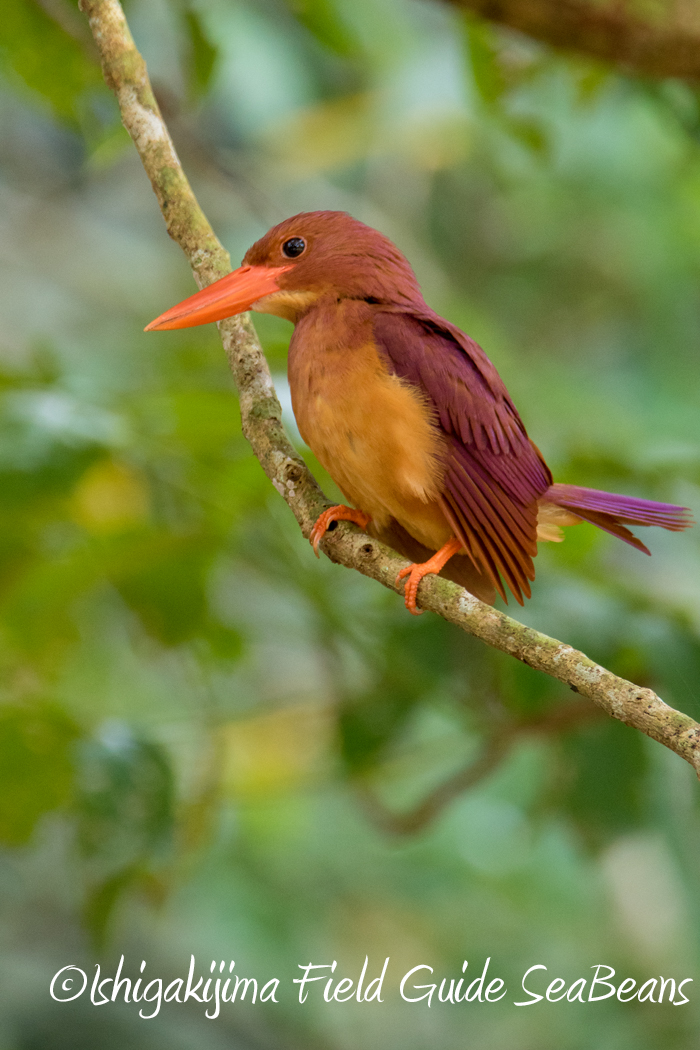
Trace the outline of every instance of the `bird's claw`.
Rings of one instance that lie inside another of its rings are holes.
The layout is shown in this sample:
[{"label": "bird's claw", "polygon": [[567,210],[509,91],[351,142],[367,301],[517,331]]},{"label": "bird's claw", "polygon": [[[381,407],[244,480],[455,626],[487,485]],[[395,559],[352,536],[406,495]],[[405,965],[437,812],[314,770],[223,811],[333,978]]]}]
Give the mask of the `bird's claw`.
[{"label": "bird's claw", "polygon": [[355,524],[364,531],[367,527],[371,520],[370,516],[360,510],[343,505],[337,505],[329,508],[321,514],[314,525],[309,537],[310,542],[317,557],[320,557],[319,550],[319,544],[331,525],[339,521],[349,521]]},{"label": "bird's claw", "polygon": [[423,577],[431,571],[430,569],[425,569],[425,564],[414,563],[400,570],[396,578],[395,585],[399,586],[402,580],[409,577],[405,586],[404,590],[405,606],[412,615],[421,615],[423,611],[417,608],[416,603],[418,587]]},{"label": "bird's claw", "polygon": [[401,580],[408,577],[404,590],[404,595],[406,608],[414,615],[420,615],[422,611],[416,607],[417,592],[422,579],[428,574],[439,574],[446,563],[452,556],[460,550],[462,545],[460,541],[453,537],[427,561],[422,563],[413,563],[400,570],[396,578],[396,586],[400,585]]}]

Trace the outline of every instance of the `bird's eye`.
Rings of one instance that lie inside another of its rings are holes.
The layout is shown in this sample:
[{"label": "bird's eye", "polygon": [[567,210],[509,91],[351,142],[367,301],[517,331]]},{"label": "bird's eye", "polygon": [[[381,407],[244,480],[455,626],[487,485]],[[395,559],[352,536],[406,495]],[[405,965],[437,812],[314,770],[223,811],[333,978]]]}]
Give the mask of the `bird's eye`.
[{"label": "bird's eye", "polygon": [[295,258],[301,255],[307,246],[305,240],[299,237],[293,237],[285,242],[282,247],[282,251],[285,256],[289,258]]}]

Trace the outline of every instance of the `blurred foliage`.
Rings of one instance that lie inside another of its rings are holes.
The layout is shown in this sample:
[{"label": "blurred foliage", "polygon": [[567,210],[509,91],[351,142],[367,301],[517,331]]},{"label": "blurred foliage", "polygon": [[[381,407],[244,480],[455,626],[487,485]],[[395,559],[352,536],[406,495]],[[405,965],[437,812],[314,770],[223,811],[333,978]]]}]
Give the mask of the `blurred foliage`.
[{"label": "blurred foliage", "polygon": [[[681,761],[626,727],[602,719],[555,683],[431,617],[408,618],[399,598],[313,556],[241,436],[232,384],[214,330],[143,335],[143,324],[191,290],[188,269],[167,240],[155,203],[102,81],[86,24],[69,0],[10,0],[0,21],[0,243],[3,328],[0,337],[0,931],[7,1047],[194,1046],[444,1047],[465,1045],[462,1015],[387,1002],[376,1013],[361,1007],[245,1009],[211,1021],[179,1007],[146,1024],[127,1012],[48,1004],[47,982],[62,964],[148,959],[149,972],[181,974],[190,959],[235,958],[241,971],[292,977],[300,961],[336,959],[344,971],[391,956],[391,981],[422,961],[449,975],[490,955],[513,988],[536,961],[573,981],[601,961],[635,977],[696,974],[700,939],[697,784]],[[700,265],[700,157],[697,92],[685,84],[634,81],[423,0],[130,0],[127,11],[179,150],[208,214],[236,259],[272,223],[301,209],[344,208],[392,236],[413,261],[429,302],[485,345],[558,479],[689,504],[700,514]],[[700,718],[700,554],[697,533],[649,533],[650,560],[583,524],[540,552],[534,599],[517,615]],[[604,1002],[581,1023],[575,1004],[518,1012],[506,1001],[467,1020],[473,1045],[565,1050],[694,1047],[698,1009]],[[286,410],[286,322],[263,316],[256,320]],[[419,835],[401,837],[399,819],[451,783],[437,816]],[[492,753],[497,757],[469,791],[459,791],[459,777]],[[333,484],[304,450],[329,495]]]},{"label": "blurred foliage", "polygon": [[45,813],[65,805],[70,799],[74,772],[70,754],[70,745],[78,734],[77,728],[61,710],[44,706],[34,710],[6,704],[0,710],[0,839],[5,845],[16,846],[29,842],[38,821]]},{"label": "blurred foliage", "polygon": [[96,50],[83,21],[73,5],[63,0],[58,0],[53,4],[43,4],[36,0],[8,0],[3,12],[0,46],[7,70],[32,91],[48,102],[57,116],[71,122],[77,122],[90,93],[107,94],[101,75]]},{"label": "blurred foliage", "polygon": [[215,70],[218,54],[218,50],[211,42],[204,31],[201,18],[195,9],[184,6],[183,11],[183,16],[187,45],[187,58],[186,62],[191,93],[196,97],[204,93],[210,85]]},{"label": "blurred foliage", "polygon": [[90,886],[85,905],[87,924],[99,941],[103,938],[111,910],[121,893],[136,879],[142,881],[148,872],[148,863],[162,854],[172,834],[173,820],[173,780],[171,766],[162,748],[152,742],[135,739],[118,723],[102,732],[102,740],[84,740],[78,756],[79,779],[76,804],[78,844],[90,876]]}]

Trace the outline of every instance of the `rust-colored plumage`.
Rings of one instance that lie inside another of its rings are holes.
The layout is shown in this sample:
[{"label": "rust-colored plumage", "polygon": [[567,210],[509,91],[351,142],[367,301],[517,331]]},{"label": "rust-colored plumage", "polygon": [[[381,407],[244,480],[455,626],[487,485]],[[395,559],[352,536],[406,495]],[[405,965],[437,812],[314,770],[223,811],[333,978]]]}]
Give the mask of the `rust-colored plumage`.
[{"label": "rust-colored plumage", "polygon": [[240,269],[163,314],[148,329],[178,328],[220,319],[250,308],[284,317],[296,324],[289,351],[289,378],[295,415],[302,436],[353,506],[333,508],[319,519],[311,538],[315,549],[332,520],[352,520],[412,560],[405,589],[406,604],[414,613],[418,585],[427,572],[440,572],[488,602],[509,589],[520,604],[529,595],[538,540],[560,540],[560,527],[586,520],[649,553],[626,525],[655,525],[678,531],[693,524],[686,508],[552,482],[551,474],[529,436],[501,379],[483,350],[469,337],[427,307],[408,261],[387,238],[342,212],[316,212],[297,215],[274,227],[249,250]]}]

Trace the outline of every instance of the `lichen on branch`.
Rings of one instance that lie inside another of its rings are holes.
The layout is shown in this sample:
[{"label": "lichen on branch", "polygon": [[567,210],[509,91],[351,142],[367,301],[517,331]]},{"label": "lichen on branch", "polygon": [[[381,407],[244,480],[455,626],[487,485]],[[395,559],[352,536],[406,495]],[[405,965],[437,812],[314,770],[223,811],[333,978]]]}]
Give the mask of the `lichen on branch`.
[{"label": "lichen on branch", "polygon": [[[449,581],[431,575],[421,583],[420,607],[435,613],[492,646],[557,679],[614,717],[665,745],[691,764],[700,777],[700,724],[664,703],[655,693],[616,676],[575,649],[526,626],[483,603]],[[157,197],[169,234],[185,252],[200,288],[230,271],[230,260],[198,204],[182,168],[152,90],[144,60],[135,47],[119,0],[80,0],[101,55],[105,79],[118,98],[123,123],[134,142]],[[306,538],[319,514],[330,505],[304,463],[288,441],[281,422],[281,411],[264,354],[247,314],[218,323],[220,334],[239,393],[243,431],[269,479],[293,512]],[[342,525],[322,541],[322,548],[332,561],[356,570],[395,591],[397,572],[408,563],[387,547],[359,532],[354,526]]]}]

